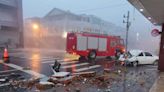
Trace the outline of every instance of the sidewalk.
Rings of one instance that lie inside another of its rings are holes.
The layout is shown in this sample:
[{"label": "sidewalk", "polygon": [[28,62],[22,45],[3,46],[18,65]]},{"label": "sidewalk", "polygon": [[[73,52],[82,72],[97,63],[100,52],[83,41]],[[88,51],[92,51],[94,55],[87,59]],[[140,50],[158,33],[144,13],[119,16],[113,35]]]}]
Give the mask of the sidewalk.
[{"label": "sidewalk", "polygon": [[153,85],[149,92],[164,92],[164,72],[163,72],[161,73],[160,73],[158,78]]}]

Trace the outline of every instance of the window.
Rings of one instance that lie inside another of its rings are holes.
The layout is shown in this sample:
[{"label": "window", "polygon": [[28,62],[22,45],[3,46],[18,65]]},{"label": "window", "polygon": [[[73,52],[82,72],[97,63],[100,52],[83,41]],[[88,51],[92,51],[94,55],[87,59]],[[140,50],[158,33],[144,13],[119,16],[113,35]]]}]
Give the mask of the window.
[{"label": "window", "polygon": [[124,45],[124,40],[120,40],[120,44],[123,45]]},{"label": "window", "polygon": [[145,56],[151,56],[153,55],[147,52],[145,52]]},{"label": "window", "polygon": [[141,53],[137,56],[144,56],[143,53]]},{"label": "window", "polygon": [[111,41],[110,44],[111,47],[115,47],[117,43],[115,41]]}]

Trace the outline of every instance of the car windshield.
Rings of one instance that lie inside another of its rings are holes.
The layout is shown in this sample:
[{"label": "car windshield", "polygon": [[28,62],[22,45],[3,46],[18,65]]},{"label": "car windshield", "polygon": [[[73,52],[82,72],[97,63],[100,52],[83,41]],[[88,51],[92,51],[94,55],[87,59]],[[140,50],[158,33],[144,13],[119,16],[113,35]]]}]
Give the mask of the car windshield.
[{"label": "car windshield", "polygon": [[127,57],[130,58],[133,56],[130,52],[127,52]]}]

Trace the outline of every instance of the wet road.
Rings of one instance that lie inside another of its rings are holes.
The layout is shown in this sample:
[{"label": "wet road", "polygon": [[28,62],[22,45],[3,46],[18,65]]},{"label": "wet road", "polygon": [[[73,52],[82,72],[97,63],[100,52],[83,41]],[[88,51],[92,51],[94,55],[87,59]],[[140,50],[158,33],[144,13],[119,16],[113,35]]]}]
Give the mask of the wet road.
[{"label": "wet road", "polygon": [[[53,73],[50,66],[53,64],[54,64],[54,60],[57,59],[61,64],[61,71],[67,71],[73,73],[89,71],[95,71],[98,73],[104,72],[103,71],[104,67],[106,67],[108,62],[110,61],[99,60],[94,63],[85,61],[84,62],[80,62],[76,60],[68,60],[71,58],[66,57],[66,56],[65,52],[60,51],[54,52],[53,51],[49,52],[36,50],[34,51],[23,51],[11,52],[10,55],[10,64],[5,64],[1,63],[0,66],[0,75],[5,75],[10,79],[15,78],[10,74],[18,74],[22,76],[24,77],[22,78],[28,79],[34,76],[43,77],[48,77],[52,75]],[[125,92],[148,92],[149,87],[150,88],[154,81],[157,76],[157,66],[147,65],[143,65],[145,66],[140,66],[136,68],[132,67],[127,67],[126,82],[126,87],[127,91]],[[120,69],[121,73],[122,72],[119,82],[117,81],[113,81],[112,85],[109,86],[111,91],[114,92],[123,92],[123,81],[121,81],[123,77],[124,72]],[[85,89],[81,92],[103,92],[105,91],[96,86],[89,86],[86,84],[79,86]],[[57,92],[64,92],[69,87],[63,87],[65,88],[60,87],[59,88],[55,88],[56,91],[57,89]],[[144,82],[145,83],[143,89],[139,84],[140,82]],[[72,91],[68,91],[70,92],[74,92],[75,88],[72,86],[70,86],[70,87]],[[6,92],[5,88],[4,90],[0,90],[3,92]],[[17,91],[15,91],[11,90],[14,92],[19,92]],[[2,85],[3,87],[3,83],[1,83]],[[54,89],[51,90],[53,92]],[[24,91],[19,91],[21,92],[23,92]],[[4,76],[1,77],[4,78]],[[17,77],[18,79],[20,78],[18,77]]]}]

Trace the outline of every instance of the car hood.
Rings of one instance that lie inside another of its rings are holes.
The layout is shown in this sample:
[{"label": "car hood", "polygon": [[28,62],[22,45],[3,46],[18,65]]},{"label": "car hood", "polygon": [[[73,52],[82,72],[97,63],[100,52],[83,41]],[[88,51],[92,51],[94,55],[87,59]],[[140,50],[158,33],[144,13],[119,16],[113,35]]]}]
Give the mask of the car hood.
[{"label": "car hood", "polygon": [[130,50],[129,53],[133,56],[137,56],[142,52],[144,51],[141,50]]}]

